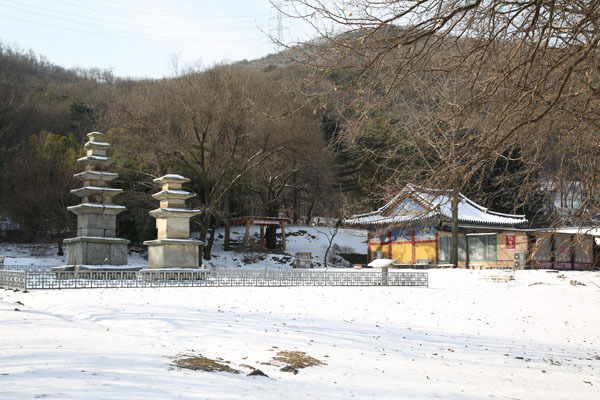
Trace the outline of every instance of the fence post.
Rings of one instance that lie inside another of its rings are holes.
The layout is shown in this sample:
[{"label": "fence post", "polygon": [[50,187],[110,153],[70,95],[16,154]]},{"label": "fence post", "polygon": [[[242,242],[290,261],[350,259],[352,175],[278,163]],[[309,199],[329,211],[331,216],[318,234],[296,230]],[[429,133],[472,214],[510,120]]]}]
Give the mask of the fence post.
[{"label": "fence post", "polygon": [[382,267],[381,270],[381,285],[383,286],[387,286],[388,284],[388,267]]}]

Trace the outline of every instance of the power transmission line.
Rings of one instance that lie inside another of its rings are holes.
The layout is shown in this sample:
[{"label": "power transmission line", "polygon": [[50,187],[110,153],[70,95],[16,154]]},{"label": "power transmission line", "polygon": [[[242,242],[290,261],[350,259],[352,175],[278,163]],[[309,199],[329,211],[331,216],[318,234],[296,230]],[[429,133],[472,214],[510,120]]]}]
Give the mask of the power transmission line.
[{"label": "power transmission line", "polygon": [[[91,20],[97,22],[102,22],[97,18],[91,17],[79,14],[70,13],[65,11],[59,11],[26,3],[12,1],[13,5],[15,3],[21,6],[33,9],[38,11],[31,11],[18,7],[0,3],[0,6],[16,9],[21,11],[50,17],[60,19],[60,17],[53,17],[46,14],[41,14],[39,10],[46,11],[58,15],[74,17],[78,19],[82,19]],[[108,15],[113,15],[127,20],[127,26],[135,26],[148,29],[156,29],[157,25],[162,25],[161,28],[171,30],[174,26],[168,23],[163,20],[159,22],[149,21],[149,24],[140,24],[135,22],[131,22],[131,16],[127,15],[111,13],[105,13]],[[258,30],[256,26],[251,27],[251,26],[240,27],[236,26],[232,27],[217,26],[205,26],[202,28],[189,28],[189,25],[184,25],[187,32],[210,32],[221,31],[244,30]],[[63,20],[78,23],[72,20],[63,19]],[[136,18],[136,21],[140,21],[140,18]],[[177,27],[181,27],[182,25],[177,24]]]},{"label": "power transmission line", "polygon": [[[140,9],[139,7],[132,7],[131,4],[127,4],[116,1],[104,0],[101,8],[86,7],[80,3],[75,3],[62,0],[53,0],[57,2],[81,8],[81,7],[96,11],[104,12],[106,8],[128,12],[133,12],[137,14],[146,14],[146,16],[153,15],[160,17],[171,16],[169,17],[184,19],[248,19],[265,17],[268,16],[264,14],[246,15],[222,15],[200,14],[183,14],[175,13],[171,11],[149,8]],[[107,6],[105,2],[122,5],[125,7]]]},{"label": "power transmission line", "polygon": [[[188,39],[190,38],[183,39],[160,37],[150,37],[149,35],[137,36],[131,33],[132,32],[123,31],[127,36],[117,33],[106,32],[107,28],[99,27],[104,30],[102,32],[79,29],[63,26],[56,25],[24,18],[12,15],[0,14],[0,17],[4,17],[10,19],[33,24],[37,26],[44,26],[62,30],[88,34],[104,37],[108,36],[118,38],[133,40],[153,42],[164,41],[174,41],[194,43],[204,42],[208,39]],[[234,39],[217,39],[211,38],[210,42],[247,42],[261,40],[256,38]],[[80,24],[78,25],[92,26],[88,24]]]}]

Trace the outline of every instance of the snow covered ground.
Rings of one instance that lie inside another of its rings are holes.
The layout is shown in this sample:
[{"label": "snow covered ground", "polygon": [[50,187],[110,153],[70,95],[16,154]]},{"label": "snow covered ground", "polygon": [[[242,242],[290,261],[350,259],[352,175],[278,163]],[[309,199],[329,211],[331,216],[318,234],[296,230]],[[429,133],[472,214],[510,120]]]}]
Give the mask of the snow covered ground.
[{"label": "snow covered ground", "polygon": [[[4,264],[8,266],[56,266],[65,264],[65,258],[57,255],[57,244],[53,243],[28,244],[0,243],[0,255],[5,255]],[[128,264],[137,266],[147,264],[147,261],[142,258],[139,253],[130,252],[128,256]]]},{"label": "snow covered ground", "polygon": [[[600,398],[600,272],[575,272],[517,271],[514,280],[508,280],[508,271],[430,270],[430,288],[387,287],[202,288],[93,289],[16,292],[0,289],[0,399],[57,399],[307,399],[596,399]],[[230,366],[245,373],[191,371],[173,366],[173,357],[185,353],[230,361]],[[301,369],[297,375],[282,371],[271,359],[281,350],[299,350],[327,364]],[[270,377],[245,375],[252,370],[244,365],[257,367]]]},{"label": "snow covered ground", "polygon": [[[217,268],[231,268],[235,267],[256,268],[262,268],[266,266],[270,268],[292,268],[295,252],[311,252],[315,266],[322,266],[324,257],[330,238],[334,231],[332,228],[324,227],[290,226],[286,230],[288,231],[286,254],[244,253],[233,251],[223,251],[224,244],[223,229],[217,230],[212,251],[213,256],[210,261],[204,261],[207,266]],[[64,257],[57,256],[57,247],[56,243],[44,244],[20,244],[0,243],[0,255],[5,255],[5,265],[26,265],[53,266],[65,264]],[[365,230],[351,229],[339,229],[332,240],[332,249],[335,244],[342,253],[352,253],[367,254],[367,235]],[[128,265],[135,266],[147,265],[147,261],[138,253],[130,252],[128,256]],[[233,227],[231,231],[231,239],[242,243],[246,227]],[[259,227],[252,227],[251,236],[255,242],[259,243]],[[349,264],[343,264],[338,266],[349,266]]]},{"label": "snow covered ground", "polygon": [[[290,226],[286,227],[287,237],[286,253],[293,257],[298,252],[311,252],[313,259],[313,264],[317,267],[324,265],[324,257],[330,239],[333,235],[331,252],[333,255],[335,245],[337,251],[343,253],[350,253],[367,254],[367,234],[365,230],[353,229],[339,229],[336,233],[333,228],[323,227]],[[292,268],[295,259],[278,255],[269,255],[261,253],[249,254],[223,250],[224,241],[223,236],[223,229],[217,231],[213,251],[212,260],[203,262],[208,266],[219,268],[243,267],[248,268],[260,268],[266,265],[271,268]],[[241,243],[245,232],[245,227],[240,226],[231,228],[231,238]],[[259,243],[259,227],[252,226],[251,233],[254,242]],[[337,266],[351,266],[347,263],[341,263]],[[328,266],[332,266],[331,259]],[[343,261],[338,258],[338,262]]]},{"label": "snow covered ground", "polygon": [[[578,272],[517,271],[512,281],[507,271],[429,270],[430,287],[168,288],[120,289],[36,290],[25,293],[0,289],[0,399],[58,398],[65,399],[183,398],[188,399],[432,399],[600,399],[600,271]],[[218,232],[210,267],[290,268],[294,260],[290,256],[223,252],[222,232]],[[63,262],[52,245],[12,245],[4,243],[0,247],[7,265],[57,265]],[[287,254],[310,250],[316,263],[322,263],[330,232],[329,228],[290,227]],[[242,374],[195,371],[174,367],[175,357],[185,354],[225,360]],[[272,359],[281,351],[302,351],[326,364],[299,370],[297,375],[281,371],[282,364]],[[333,241],[346,253],[366,253],[365,231],[341,230]],[[145,260],[138,253],[130,253],[129,265],[145,265]],[[270,377],[247,376],[252,367],[260,369]],[[241,241],[244,228],[233,229],[233,236]]]}]

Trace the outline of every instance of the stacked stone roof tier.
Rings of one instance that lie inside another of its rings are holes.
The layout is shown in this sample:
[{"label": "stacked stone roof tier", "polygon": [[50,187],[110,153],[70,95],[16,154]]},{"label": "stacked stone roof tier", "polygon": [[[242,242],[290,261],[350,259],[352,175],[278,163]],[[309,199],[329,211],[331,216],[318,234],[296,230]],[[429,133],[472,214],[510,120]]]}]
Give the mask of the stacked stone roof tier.
[{"label": "stacked stone roof tier", "polygon": [[83,182],[83,187],[71,190],[71,193],[81,198],[81,204],[66,208],[77,216],[77,237],[64,240],[67,247],[67,264],[118,265],[127,264],[127,248],[128,240],[115,237],[117,228],[116,215],[124,211],[126,207],[113,204],[114,197],[122,192],[122,189],[109,187],[109,183],[118,177],[118,173],[105,171],[114,161],[106,155],[110,144],[103,140],[104,134],[97,132],[88,133],[88,142],[84,145],[87,155],[77,160],[84,166],[84,171],[73,175]]},{"label": "stacked stone roof tier", "polygon": [[103,187],[108,186],[108,183],[118,177],[118,174],[104,171],[99,171],[88,170],[75,174],[74,176],[82,181],[84,186],[90,186]]},{"label": "stacked stone roof tier", "polygon": [[148,212],[152,217],[156,218],[156,223],[158,234],[158,239],[189,239],[190,235],[189,224],[189,219],[197,214],[201,213],[201,210],[185,208],[185,201],[190,198],[194,198],[195,194],[182,190],[182,185],[191,180],[182,176],[174,174],[169,174],[152,180],[161,186],[161,191],[152,196],[161,202],[159,208]]},{"label": "stacked stone roof tier", "polygon": [[201,212],[201,210],[189,210],[185,208],[185,200],[195,197],[195,194],[182,190],[182,185],[190,180],[179,175],[169,174],[153,180],[156,183],[160,184],[163,189],[159,192],[154,194],[152,197],[160,201],[160,208],[150,212],[150,215],[156,218],[166,218],[170,216],[177,218],[189,218]]},{"label": "stacked stone roof tier", "polygon": [[148,213],[156,219],[157,239],[143,243],[149,247],[149,268],[156,268],[197,267],[200,260],[198,246],[203,243],[190,238],[190,218],[200,213],[199,209],[186,209],[185,203],[187,199],[193,198],[195,194],[182,190],[182,185],[190,180],[180,175],[170,174],[154,179],[154,183],[161,185],[161,191],[152,196],[160,202],[159,208]]},{"label": "stacked stone roof tier", "polygon": [[[108,187],[109,182],[119,177],[117,173],[105,171],[105,167],[113,163],[113,160],[106,155],[106,152],[111,145],[103,140],[104,134],[100,132],[92,132],[87,135],[90,140],[83,146],[87,151],[87,156],[79,159],[78,161],[84,163],[86,169],[82,172],[73,175],[83,181],[84,187],[71,190],[71,193],[82,198],[81,204],[75,206],[67,207],[68,210],[79,216],[87,214],[98,214],[109,215],[113,217],[125,210],[126,207],[113,204],[113,198],[122,192],[122,189]],[[80,223],[87,223],[78,218],[78,230],[81,230]]]},{"label": "stacked stone roof tier", "polygon": [[77,161],[83,164],[86,170],[90,171],[103,171],[115,162],[114,160],[107,156],[107,151],[110,146],[110,144],[104,141],[104,134],[100,132],[92,132],[87,134],[89,139],[84,146],[86,150],[86,156],[78,159]]}]

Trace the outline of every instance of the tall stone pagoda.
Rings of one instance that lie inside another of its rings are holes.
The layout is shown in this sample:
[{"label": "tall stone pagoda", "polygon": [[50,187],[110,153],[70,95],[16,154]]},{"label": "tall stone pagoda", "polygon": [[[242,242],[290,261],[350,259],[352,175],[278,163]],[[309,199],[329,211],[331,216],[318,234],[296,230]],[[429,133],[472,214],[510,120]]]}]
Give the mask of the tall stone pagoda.
[{"label": "tall stone pagoda", "polygon": [[169,174],[153,180],[162,186],[162,190],[152,196],[160,202],[160,208],[150,211],[149,214],[156,219],[157,239],[143,242],[148,246],[148,261],[150,269],[163,268],[198,268],[200,264],[199,246],[203,243],[201,241],[190,239],[190,218],[200,213],[202,210],[185,209],[185,200],[195,196],[195,194],[182,190],[182,185],[191,180],[182,176],[174,174]]},{"label": "tall stone pagoda", "polygon": [[111,145],[103,140],[104,134],[100,132],[92,132],[86,135],[90,138],[84,146],[88,154],[77,161],[84,166],[84,171],[73,175],[83,182],[83,186],[70,192],[82,198],[81,203],[75,206],[67,207],[67,209],[77,215],[77,237],[63,240],[66,245],[66,264],[71,265],[122,265],[127,264],[127,248],[128,240],[116,237],[116,216],[127,208],[126,207],[114,204],[112,199],[123,190],[109,187],[109,182],[118,177],[118,173],[108,172],[107,168],[115,161],[106,155],[107,150]]}]

